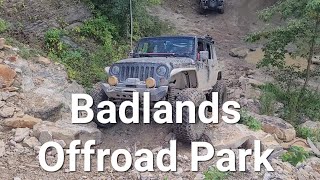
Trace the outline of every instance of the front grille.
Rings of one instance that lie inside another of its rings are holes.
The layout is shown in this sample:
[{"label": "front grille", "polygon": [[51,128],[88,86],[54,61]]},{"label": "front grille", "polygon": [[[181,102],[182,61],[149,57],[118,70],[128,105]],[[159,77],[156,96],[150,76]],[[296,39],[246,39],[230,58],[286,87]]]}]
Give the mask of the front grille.
[{"label": "front grille", "polygon": [[132,65],[124,65],[120,66],[120,73],[119,78],[121,82],[126,80],[128,78],[138,78],[142,81],[144,81],[149,77],[154,77],[155,69],[155,67],[154,66],[146,65],[134,65],[130,64]]}]

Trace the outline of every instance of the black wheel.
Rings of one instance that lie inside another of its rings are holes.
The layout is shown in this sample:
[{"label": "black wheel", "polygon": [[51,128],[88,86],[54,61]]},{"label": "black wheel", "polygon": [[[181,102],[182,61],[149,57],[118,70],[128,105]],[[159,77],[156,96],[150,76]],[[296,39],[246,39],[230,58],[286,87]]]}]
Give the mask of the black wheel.
[{"label": "black wheel", "polygon": [[[224,103],[225,101],[226,103],[227,97],[227,91],[226,86],[223,80],[218,80],[216,84],[213,88],[212,92],[218,92],[219,108],[221,108]],[[210,97],[212,97],[211,94]],[[210,100],[212,100],[211,98]]]},{"label": "black wheel", "polygon": [[217,10],[219,14],[224,14],[225,10],[224,5],[223,5],[219,7],[218,8]]},{"label": "black wheel", "polygon": [[206,10],[202,7],[204,6],[202,1],[200,1],[198,8],[198,13],[202,15],[206,14]]},{"label": "black wheel", "polygon": [[[100,102],[108,100],[108,98],[104,91],[103,91],[102,87],[102,83],[98,83],[96,84],[95,84],[90,94],[93,99],[93,105],[92,109],[94,113],[94,117],[93,120],[97,125],[100,128],[110,128],[114,126],[116,124],[107,123],[109,124],[104,124],[100,123],[97,119],[97,114],[102,110],[98,108],[97,107]],[[107,118],[109,117],[104,117]]]},{"label": "black wheel", "polygon": [[[189,109],[185,106],[182,110],[182,124],[180,124],[174,123],[174,128],[173,132],[176,134],[176,138],[181,141],[184,142],[189,143],[193,141],[196,141],[200,139],[204,133],[206,128],[206,124],[202,123],[199,118],[198,113],[198,108],[201,103],[206,100],[205,95],[204,93],[200,92],[196,89],[193,89],[189,88],[191,89],[186,89],[181,91],[177,96],[176,101],[180,101],[184,102],[187,101],[191,101],[195,104],[196,110],[196,119],[195,124],[190,124],[189,121]],[[173,119],[176,123],[176,107],[174,107],[173,110]]]}]

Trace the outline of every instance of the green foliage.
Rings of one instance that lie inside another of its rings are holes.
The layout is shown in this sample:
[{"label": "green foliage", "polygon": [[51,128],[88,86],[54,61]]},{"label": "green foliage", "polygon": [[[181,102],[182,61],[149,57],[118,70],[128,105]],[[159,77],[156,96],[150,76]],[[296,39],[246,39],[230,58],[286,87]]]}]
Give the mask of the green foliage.
[{"label": "green foliage", "polygon": [[63,31],[59,29],[53,28],[48,30],[45,35],[45,42],[46,48],[50,54],[51,53],[52,53],[60,55],[65,51],[67,50],[67,48],[65,44],[61,41],[61,38],[64,32]]},{"label": "green foliage", "polygon": [[[319,0],[309,0],[305,1],[297,0],[280,0],[273,6],[262,11],[259,15],[260,19],[266,21],[270,21],[274,16],[280,17],[283,21],[280,26],[268,28],[269,29],[254,33],[248,36],[247,41],[254,42],[263,40],[266,42],[264,50],[264,57],[258,66],[261,67],[267,67],[272,66],[282,71],[282,76],[277,79],[280,82],[284,82],[287,87],[287,91],[296,84],[296,80],[299,78],[304,78],[304,83],[298,96],[297,101],[304,101],[303,97],[306,92],[309,80],[313,76],[318,75],[318,73],[314,73],[311,68],[312,58],[316,51],[320,46],[320,10],[320,4]],[[296,51],[290,55],[294,58],[298,56],[306,59],[308,64],[307,68],[305,70],[295,67],[287,67],[285,61],[286,50],[287,46],[296,47]],[[299,104],[291,104],[292,112],[301,108]]]},{"label": "green foliage", "polygon": [[284,113],[283,118],[290,122],[295,124],[299,124],[300,122],[300,116],[303,115],[309,117],[314,120],[320,120],[320,93],[315,91],[307,90],[305,92],[302,97],[302,101],[298,101],[300,94],[300,90],[296,89],[283,89],[280,85],[270,84],[266,84],[266,85],[262,87],[262,89],[264,93],[273,94],[276,101],[280,102],[284,104]]},{"label": "green foliage", "polygon": [[276,100],[274,99],[276,99],[275,95],[271,92],[265,91],[260,98],[261,108],[261,114],[270,115],[268,116],[274,115],[275,111],[274,107],[276,102]]},{"label": "green foliage", "polygon": [[[117,40],[129,40],[131,28],[130,30],[130,0],[111,0],[107,1],[101,0],[86,0],[94,10],[98,16],[102,15],[109,19],[112,24],[116,27],[118,34],[115,38]],[[137,1],[132,1],[132,5],[134,22],[134,33],[136,41],[140,37],[144,36],[159,35],[163,33],[168,31],[169,28],[167,24],[160,22],[158,18],[149,15],[147,11],[147,7],[153,5],[158,4],[162,1],[158,0],[141,0]]]},{"label": "green foliage", "polygon": [[320,129],[318,130],[313,130],[309,128],[305,127],[298,127],[296,128],[297,136],[302,138],[305,139],[309,138],[314,141],[319,142],[320,142]]},{"label": "green foliage", "polygon": [[288,162],[294,166],[296,166],[299,162],[303,162],[309,157],[309,153],[302,148],[302,147],[293,146],[287,151],[289,152],[284,153],[281,157],[282,161],[287,162]]},{"label": "green foliage", "polygon": [[[50,29],[45,35],[45,46],[51,58],[62,63],[67,68],[69,77],[76,80],[78,82],[88,88],[97,81],[105,80],[106,76],[104,69],[105,67],[118,60],[125,58],[130,49],[130,35],[130,23],[128,15],[129,1],[119,0],[104,1],[100,0],[85,0],[94,14],[92,18],[87,20],[81,25],[71,30],[55,29]],[[138,40],[141,36],[158,35],[166,29],[163,23],[150,16],[147,12],[145,8],[151,4],[159,3],[159,0],[143,0],[139,1],[133,1],[133,5],[135,16],[134,27],[135,35],[134,40]],[[73,47],[73,45],[66,41],[64,37],[68,37],[78,45],[81,47]]]},{"label": "green foliage", "polygon": [[207,170],[204,174],[205,178],[205,180],[225,180],[227,178],[228,174],[227,172],[223,172],[219,171],[216,167],[211,167],[211,168]]},{"label": "green foliage", "polygon": [[8,28],[8,23],[2,19],[0,17],[0,34],[5,32]]},{"label": "green foliage", "polygon": [[257,131],[261,129],[262,129],[262,124],[258,120],[253,117],[249,115],[248,114],[246,111],[241,111],[240,113],[241,117],[239,123],[243,124],[249,127],[249,129],[251,129],[255,131]]}]

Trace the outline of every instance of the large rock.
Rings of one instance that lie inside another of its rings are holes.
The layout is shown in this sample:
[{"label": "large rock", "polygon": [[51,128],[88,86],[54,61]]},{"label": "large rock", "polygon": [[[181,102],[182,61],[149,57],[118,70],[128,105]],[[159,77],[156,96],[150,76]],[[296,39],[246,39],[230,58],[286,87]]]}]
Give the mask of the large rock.
[{"label": "large rock", "polygon": [[28,96],[24,102],[25,107],[24,112],[28,114],[33,115],[34,117],[42,119],[44,121],[55,121],[61,118],[61,110],[63,106],[61,102],[54,100],[52,97],[42,96],[34,94],[28,94]]},{"label": "large rock", "polygon": [[47,58],[41,56],[39,57],[38,57],[36,61],[40,64],[48,66],[46,65],[48,65],[52,62]]},{"label": "large rock", "polygon": [[308,128],[314,131],[319,130],[320,130],[320,122],[312,121],[307,121],[301,125],[301,127]]},{"label": "large rock", "polygon": [[30,128],[32,129],[35,124],[42,122],[42,120],[28,115],[25,115],[21,118],[13,118],[5,119],[4,121],[4,125],[9,127],[16,128]]},{"label": "large rock", "polygon": [[3,82],[6,87],[7,87],[11,86],[14,81],[15,75],[16,77],[16,72],[7,65],[0,64],[0,81]]},{"label": "large rock", "polygon": [[229,55],[233,57],[244,58],[248,55],[249,49],[245,47],[237,47],[239,48],[234,48],[230,50]]},{"label": "large rock", "polygon": [[62,140],[67,144],[67,146],[74,140],[79,139],[84,143],[89,140],[96,140],[96,144],[100,144],[102,141],[101,136],[102,138],[102,133],[96,128],[88,126],[90,125],[84,126],[69,124],[65,122],[56,122],[56,123],[44,121],[43,122],[35,125],[33,129],[34,130],[34,134],[33,135],[38,138],[39,138],[42,131],[47,131],[51,133],[53,139]]},{"label": "large rock", "polygon": [[22,142],[25,138],[29,136],[30,132],[30,129],[28,128],[17,128],[15,132],[14,141],[20,143],[18,142]]},{"label": "large rock", "polygon": [[208,135],[212,142],[214,147],[219,150],[220,149],[236,149],[241,147],[251,149],[249,148],[253,148],[253,144],[254,140],[261,140],[262,145],[262,149],[270,149],[281,150],[282,148],[280,144],[274,139],[274,137],[262,131],[263,130],[257,131],[251,131],[247,126],[240,124],[227,124],[223,122],[221,122],[218,126],[218,127],[214,129],[207,132],[205,133]]},{"label": "large rock", "polygon": [[48,131],[41,131],[39,136],[39,140],[41,144],[43,144],[47,142],[53,141],[52,133]]},{"label": "large rock", "polygon": [[9,107],[5,106],[1,108],[0,111],[0,117],[6,118],[11,117],[13,116],[14,112],[14,108],[13,107]]},{"label": "large rock", "polygon": [[37,138],[33,137],[28,137],[24,139],[22,145],[25,147],[29,147],[33,149],[34,147],[39,146],[41,145]]},{"label": "large rock", "polygon": [[271,134],[275,134],[277,138],[285,142],[288,142],[293,140],[296,136],[296,132],[293,126],[282,119],[277,117],[273,117],[269,116],[256,114],[257,113],[248,112],[249,115],[255,118],[262,123],[262,127],[263,131],[264,131]]}]

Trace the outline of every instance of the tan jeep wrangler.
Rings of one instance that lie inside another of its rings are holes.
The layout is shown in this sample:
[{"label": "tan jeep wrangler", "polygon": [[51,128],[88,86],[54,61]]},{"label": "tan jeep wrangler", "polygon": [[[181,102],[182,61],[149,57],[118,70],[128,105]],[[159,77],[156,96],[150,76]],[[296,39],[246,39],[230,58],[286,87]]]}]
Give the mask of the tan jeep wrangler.
[{"label": "tan jeep wrangler", "polygon": [[[151,105],[159,101],[169,101],[174,107],[175,101],[192,101],[198,107],[200,103],[207,100],[212,102],[211,95],[212,92],[219,92],[219,107],[226,101],[226,88],[222,79],[222,69],[219,64],[214,46],[214,42],[211,37],[183,36],[165,36],[163,37],[150,37],[141,39],[138,43],[130,58],[122,60],[105,69],[109,77],[107,83],[100,83],[96,85],[91,94],[94,100],[94,104],[93,108],[95,115],[94,120],[99,127],[108,128],[115,124],[103,124],[97,120],[96,114],[103,109],[98,109],[97,106],[100,102],[108,100],[113,102],[118,105],[122,102],[132,99],[132,92],[139,92],[141,95],[144,92],[150,92],[150,97]],[[196,124],[189,124],[189,112],[188,108],[183,108],[182,112],[183,120],[183,124],[174,123],[173,128],[178,140],[188,142],[199,140],[205,131],[206,125],[199,120],[196,116]],[[173,122],[176,118],[176,112],[173,112]]]}]

